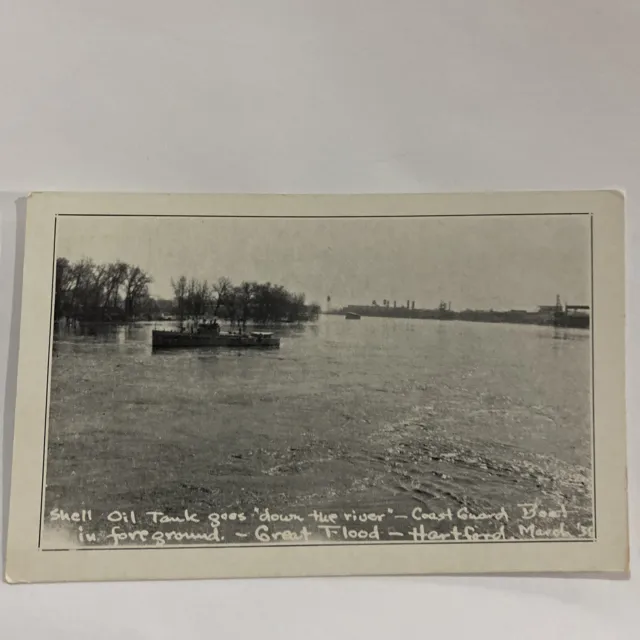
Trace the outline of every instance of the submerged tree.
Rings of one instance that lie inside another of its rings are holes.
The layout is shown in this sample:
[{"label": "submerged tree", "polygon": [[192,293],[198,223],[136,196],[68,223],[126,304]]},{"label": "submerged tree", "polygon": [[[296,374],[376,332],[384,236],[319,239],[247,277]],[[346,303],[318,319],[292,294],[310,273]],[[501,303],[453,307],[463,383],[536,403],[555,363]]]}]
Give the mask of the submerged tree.
[{"label": "submerged tree", "polygon": [[175,311],[181,324],[187,314],[187,278],[184,276],[180,276],[177,281],[171,280],[171,285],[174,292]]},{"label": "submerged tree", "polygon": [[220,277],[212,287],[213,313],[214,316],[218,316],[220,311],[225,305],[232,291],[233,287],[231,280],[225,277]]},{"label": "submerged tree", "polygon": [[207,315],[226,319],[232,324],[245,326],[250,322],[261,324],[285,322],[299,322],[317,319],[321,310],[318,304],[306,305],[304,294],[293,294],[280,285],[245,281],[235,287],[229,278],[220,278],[211,286],[204,282],[182,276],[178,281],[171,281],[174,292],[175,307],[181,320],[185,318],[200,319]]},{"label": "submerged tree", "polygon": [[139,267],[119,261],[114,263],[98,264],[86,258],[74,263],[63,257],[56,259],[55,295],[54,312],[56,321],[65,318],[70,321],[93,321],[130,320],[135,318],[147,304],[149,297],[148,285],[152,282],[151,277]]}]

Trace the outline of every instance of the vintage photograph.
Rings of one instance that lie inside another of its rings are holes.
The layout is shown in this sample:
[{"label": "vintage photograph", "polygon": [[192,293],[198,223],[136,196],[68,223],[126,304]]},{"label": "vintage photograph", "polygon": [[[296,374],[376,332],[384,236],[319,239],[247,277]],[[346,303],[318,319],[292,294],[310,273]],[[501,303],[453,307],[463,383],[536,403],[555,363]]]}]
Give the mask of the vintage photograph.
[{"label": "vintage photograph", "polygon": [[597,536],[594,509],[594,455],[592,331],[592,218],[588,213],[548,214],[348,216],[328,209],[325,216],[159,215],[57,215],[56,224],[40,545],[43,549],[260,545],[355,545],[591,541]]}]

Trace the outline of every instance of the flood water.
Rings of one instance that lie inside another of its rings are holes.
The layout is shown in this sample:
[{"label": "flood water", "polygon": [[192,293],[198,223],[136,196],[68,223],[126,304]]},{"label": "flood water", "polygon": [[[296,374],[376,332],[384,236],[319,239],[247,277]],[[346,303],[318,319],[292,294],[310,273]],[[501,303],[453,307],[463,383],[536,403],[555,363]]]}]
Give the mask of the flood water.
[{"label": "flood water", "polygon": [[282,346],[277,350],[205,349],[151,352],[152,323],[117,328],[56,331],[52,362],[46,508],[141,509],[248,509],[264,505],[281,508],[388,505],[440,509],[451,503],[485,509],[545,497],[561,501],[590,523],[591,467],[590,332],[535,326],[423,320],[368,318],[350,322],[339,316],[322,316],[316,324],[278,329]]}]

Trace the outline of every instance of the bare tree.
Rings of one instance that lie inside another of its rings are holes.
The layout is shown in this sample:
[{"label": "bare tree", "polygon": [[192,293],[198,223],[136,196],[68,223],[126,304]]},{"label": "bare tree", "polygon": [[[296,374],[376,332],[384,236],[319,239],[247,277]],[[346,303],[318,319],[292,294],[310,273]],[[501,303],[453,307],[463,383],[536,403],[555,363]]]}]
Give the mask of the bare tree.
[{"label": "bare tree", "polygon": [[246,329],[248,321],[252,321],[260,324],[284,322],[300,322],[317,319],[320,312],[320,305],[306,305],[305,294],[296,294],[288,291],[281,285],[245,281],[235,287],[227,277],[220,278],[210,287],[207,282],[181,276],[177,281],[171,280],[175,303],[181,322],[186,318],[198,322],[210,312],[217,317],[226,317],[233,327],[236,323]]},{"label": "bare tree", "polygon": [[153,279],[138,266],[132,266],[120,261],[114,263],[98,264],[86,258],[74,263],[63,257],[56,259],[55,310],[56,318],[65,317],[69,320],[92,321],[100,321],[116,319],[131,319],[147,302],[149,295],[148,287]]},{"label": "bare tree", "polygon": [[107,308],[118,308],[120,303],[120,291],[126,282],[129,271],[129,265],[121,261],[108,265],[103,310],[103,315],[106,315]]},{"label": "bare tree", "polygon": [[125,284],[125,316],[129,319],[133,319],[139,307],[149,294],[148,285],[152,282],[152,278],[147,274],[138,266],[133,266],[128,269],[127,278]]},{"label": "bare tree", "polygon": [[171,285],[174,292],[174,296],[177,313],[181,327],[187,314],[187,279],[184,275],[179,277],[177,281],[171,280]]},{"label": "bare tree", "polygon": [[55,290],[54,309],[54,316],[56,320],[65,317],[70,318],[72,314],[71,305],[71,296],[73,285],[73,275],[72,266],[67,258],[61,257],[56,260]]},{"label": "bare tree", "polygon": [[213,313],[214,316],[218,316],[221,309],[226,303],[233,286],[230,279],[225,277],[220,277],[212,287]]}]

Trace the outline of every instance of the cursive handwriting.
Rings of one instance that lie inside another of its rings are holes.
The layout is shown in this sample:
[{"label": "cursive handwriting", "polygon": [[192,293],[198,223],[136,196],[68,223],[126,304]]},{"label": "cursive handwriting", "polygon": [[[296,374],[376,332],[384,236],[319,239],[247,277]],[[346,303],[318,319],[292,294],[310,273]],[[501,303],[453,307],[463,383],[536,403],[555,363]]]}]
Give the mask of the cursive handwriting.
[{"label": "cursive handwriting", "polygon": [[455,508],[436,509],[423,505],[405,511],[389,508],[378,510],[341,509],[337,510],[297,510],[279,511],[270,507],[202,512],[187,508],[175,513],[162,509],[139,510],[117,509],[105,513],[88,508],[74,509],[53,508],[48,512],[46,520],[51,527],[72,527],[77,543],[82,545],[133,546],[162,546],[196,544],[205,545],[238,543],[269,544],[406,542],[418,543],[441,542],[479,542],[549,540],[594,539],[594,528],[591,522],[580,522],[564,504],[533,500],[525,503],[488,509],[475,509],[468,505]]}]

